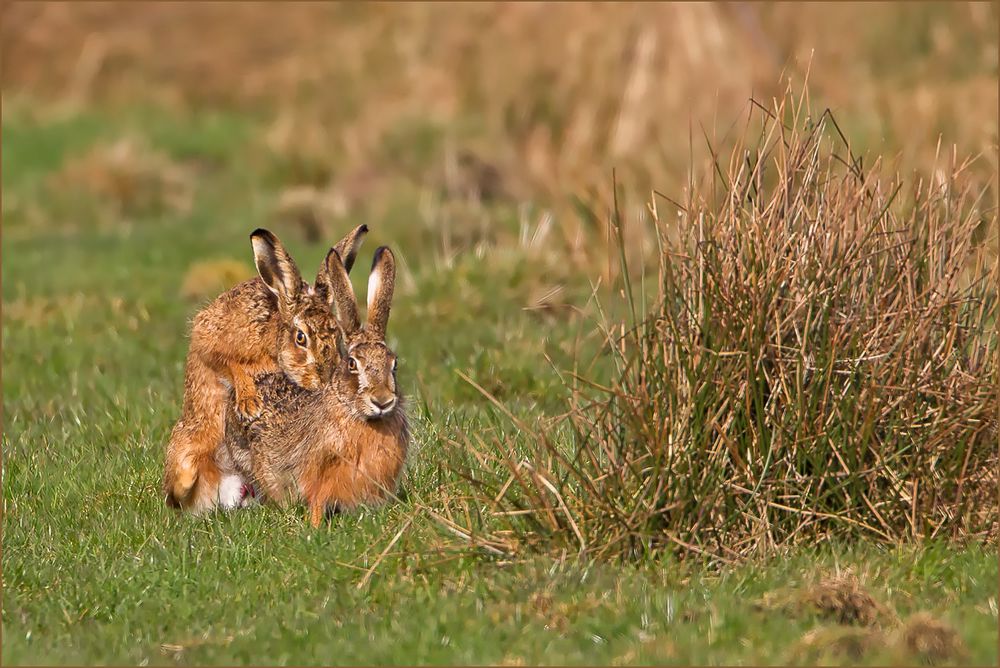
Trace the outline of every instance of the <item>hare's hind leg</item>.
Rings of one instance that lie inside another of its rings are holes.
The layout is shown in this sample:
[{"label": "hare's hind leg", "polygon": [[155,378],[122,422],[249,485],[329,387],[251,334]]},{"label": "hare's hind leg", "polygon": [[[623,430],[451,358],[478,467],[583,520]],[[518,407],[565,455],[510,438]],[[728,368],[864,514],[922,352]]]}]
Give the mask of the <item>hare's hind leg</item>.
[{"label": "hare's hind leg", "polygon": [[167,505],[174,507],[181,507],[181,502],[187,495],[194,483],[195,479],[193,467],[181,464],[176,461],[189,448],[186,443],[187,437],[187,429],[183,420],[179,420],[173,428],[167,445],[163,476],[162,491]]},{"label": "hare's hind leg", "polygon": [[218,501],[218,489],[221,476],[211,452],[207,453],[201,452],[186,429],[182,429],[171,439],[171,445],[186,452],[179,454],[175,451],[174,456],[166,462],[163,487],[167,505],[198,513],[214,508]]},{"label": "hare's hind leg", "polygon": [[228,391],[219,378],[197,355],[190,355],[186,366],[183,416],[174,427],[167,448],[164,470],[164,491],[168,505],[177,506],[196,511],[212,507],[217,496],[218,469],[214,461],[214,453],[223,436],[225,403],[228,397]]}]

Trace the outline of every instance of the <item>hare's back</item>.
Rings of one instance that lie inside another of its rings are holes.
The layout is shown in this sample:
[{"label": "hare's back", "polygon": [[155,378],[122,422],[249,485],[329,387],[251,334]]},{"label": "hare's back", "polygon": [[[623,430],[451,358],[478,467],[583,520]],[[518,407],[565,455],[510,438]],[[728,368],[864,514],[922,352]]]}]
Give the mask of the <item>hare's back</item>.
[{"label": "hare's back", "polygon": [[262,485],[266,494],[276,500],[296,495],[295,484],[296,473],[306,455],[307,442],[303,435],[307,431],[303,426],[305,417],[318,396],[319,392],[305,389],[293,382],[281,371],[259,375],[255,379],[258,393],[264,407],[260,417],[250,420],[238,418],[247,453],[252,464],[253,477]]}]

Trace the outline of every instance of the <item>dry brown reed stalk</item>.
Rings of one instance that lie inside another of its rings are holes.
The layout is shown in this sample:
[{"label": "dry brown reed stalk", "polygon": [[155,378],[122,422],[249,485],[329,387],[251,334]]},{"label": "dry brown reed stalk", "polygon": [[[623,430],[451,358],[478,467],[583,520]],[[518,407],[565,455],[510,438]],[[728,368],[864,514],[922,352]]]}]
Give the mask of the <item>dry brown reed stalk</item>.
[{"label": "dry brown reed stalk", "polygon": [[[879,160],[867,167],[851,151],[831,114],[812,114],[803,96],[790,94],[768,105],[756,104],[741,138],[726,156],[713,155],[712,173],[691,185],[676,217],[661,215],[662,200],[651,204],[661,249],[654,286],[642,285],[629,271],[620,240],[617,316],[602,323],[611,374],[567,380],[568,411],[562,419],[528,424],[482,390],[516,429],[459,438],[467,457],[454,467],[478,493],[469,505],[488,510],[464,525],[486,532],[499,526],[517,536],[520,547],[572,550],[598,557],[631,557],[668,550],[726,561],[788,545],[838,536],[887,541],[982,537],[995,525],[996,508],[983,508],[980,479],[996,463],[998,414],[996,313],[997,266],[986,260],[974,233],[983,216],[996,220],[975,191],[962,186],[963,162],[913,184],[883,179]],[[656,295],[644,303],[639,294],[650,287]]]}]

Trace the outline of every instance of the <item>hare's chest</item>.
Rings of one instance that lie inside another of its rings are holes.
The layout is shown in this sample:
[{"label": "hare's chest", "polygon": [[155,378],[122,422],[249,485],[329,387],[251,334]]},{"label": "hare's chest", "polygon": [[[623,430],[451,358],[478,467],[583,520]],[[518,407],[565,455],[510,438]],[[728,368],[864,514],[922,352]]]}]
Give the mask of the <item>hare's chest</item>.
[{"label": "hare's chest", "polygon": [[357,495],[373,501],[387,499],[392,495],[405,464],[407,452],[407,438],[394,430],[386,429],[380,424],[379,427],[358,429],[351,435],[349,444],[345,444],[345,463],[352,471],[352,476]]}]

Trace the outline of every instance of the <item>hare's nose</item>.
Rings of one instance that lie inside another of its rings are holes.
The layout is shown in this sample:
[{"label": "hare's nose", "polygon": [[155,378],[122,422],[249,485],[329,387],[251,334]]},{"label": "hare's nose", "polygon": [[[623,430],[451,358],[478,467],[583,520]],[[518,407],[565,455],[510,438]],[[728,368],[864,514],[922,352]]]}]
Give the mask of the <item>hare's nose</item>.
[{"label": "hare's nose", "polygon": [[376,407],[382,411],[386,411],[390,409],[395,405],[396,401],[395,397],[391,397],[383,399],[372,398],[372,402]]}]

